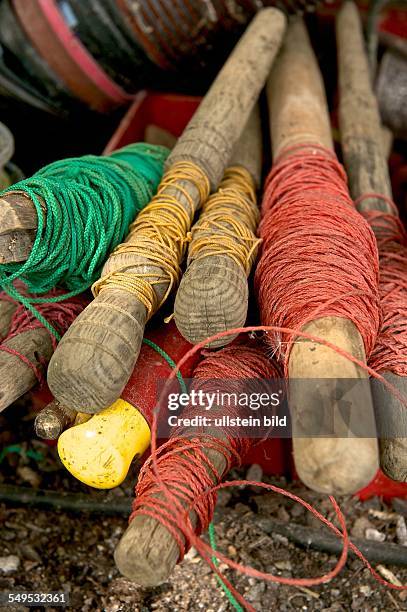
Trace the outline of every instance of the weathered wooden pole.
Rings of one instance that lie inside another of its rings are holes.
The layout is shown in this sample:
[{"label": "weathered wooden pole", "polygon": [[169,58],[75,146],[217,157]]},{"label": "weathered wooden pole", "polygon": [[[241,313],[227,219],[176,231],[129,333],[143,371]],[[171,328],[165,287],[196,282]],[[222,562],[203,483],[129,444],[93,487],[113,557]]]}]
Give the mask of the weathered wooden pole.
[{"label": "weathered wooden pole", "polygon": [[54,399],[53,401],[42,409],[38,414],[35,420],[34,425],[35,433],[41,438],[51,440],[57,440],[64,430],[72,426],[75,422],[78,413],[77,412],[62,405]]},{"label": "weathered wooden pole", "polygon": [[[291,349],[288,366],[290,382],[289,401],[293,424],[293,448],[296,468],[300,477],[306,485],[315,490],[328,493],[352,493],[367,485],[377,471],[378,465],[377,439],[356,437],[353,432],[360,430],[360,422],[365,423],[366,431],[375,432],[374,412],[368,384],[357,383],[351,391],[346,384],[347,419],[341,412],[340,406],[342,397],[338,397],[338,379],[349,379],[362,380],[368,378],[365,371],[330,348],[319,343],[297,338]],[[333,151],[329,117],[322,78],[302,19],[296,19],[290,24],[280,56],[273,69],[267,87],[269,102],[273,156],[275,160],[285,150],[288,157],[291,153],[293,145],[321,146]],[[301,331],[319,337],[348,352],[361,361],[366,362],[365,350],[362,338],[354,323],[345,318],[329,316],[316,319],[306,324]],[[327,414],[331,418],[333,428],[332,437],[317,437],[317,431]]]},{"label": "weathered wooden pole", "polygon": [[34,243],[38,219],[36,210],[33,202],[25,193],[17,191],[12,191],[3,196],[0,200],[0,264],[6,264],[14,262],[24,262],[29,256]]},{"label": "weathered wooden pole", "polygon": [[[110,405],[119,397],[133,370],[140,350],[145,325],[149,317],[159,307],[179,278],[179,266],[184,250],[183,242],[190,228],[195,212],[209,195],[209,188],[216,189],[237,142],[264,84],[285,30],[286,20],[282,12],[272,7],[258,12],[222,69],[167,160],[168,173],[162,182],[155,200],[138,217],[134,231],[130,233],[126,243],[117,248],[105,265],[101,282],[96,284],[98,296],[83,312],[61,341],[48,368],[48,383],[55,397],[63,404],[82,412],[98,411]],[[167,234],[165,225],[171,225],[176,236]],[[157,214],[160,219],[160,227],[153,225]]]},{"label": "weathered wooden pole", "polygon": [[[357,7],[353,2],[347,1],[343,5],[337,16],[337,33],[340,100],[339,113],[342,148],[352,196],[355,200],[366,194],[381,194],[391,200],[392,196],[387,160],[383,153],[380,117],[376,98],[373,92],[368,71],[368,61],[365,50],[361,25]],[[380,439],[380,463],[384,472],[393,479],[407,481],[407,409],[398,399],[382,385],[373,384],[373,395],[379,431],[394,433]],[[379,211],[392,215],[396,214],[395,209],[383,197],[363,197],[358,207],[360,211]],[[399,376],[391,372],[384,372],[384,376],[399,392],[401,396],[407,399],[407,378]],[[394,432],[398,433],[396,438]]]},{"label": "weathered wooden pole", "polygon": [[[44,364],[48,362],[53,352],[53,346],[50,334],[45,328],[36,328],[27,330],[6,340],[2,344],[3,349],[0,352],[0,377],[1,383],[0,412],[6,408],[13,402],[31,389],[38,381],[34,368],[39,372],[44,373]],[[23,361],[17,354],[22,355],[24,359]]]},{"label": "weathered wooden pole", "polygon": [[[256,256],[259,242],[255,234],[260,214],[256,200],[256,189],[260,184],[262,153],[260,115],[256,105],[238,143],[218,190],[204,204],[199,220],[192,229],[192,239],[189,245],[188,266],[180,282],[175,301],[174,316],[177,327],[188,341],[195,344],[216,333],[244,325],[247,314],[249,293],[247,278]],[[213,347],[225,345],[233,340],[235,336],[229,336],[212,343]]]}]

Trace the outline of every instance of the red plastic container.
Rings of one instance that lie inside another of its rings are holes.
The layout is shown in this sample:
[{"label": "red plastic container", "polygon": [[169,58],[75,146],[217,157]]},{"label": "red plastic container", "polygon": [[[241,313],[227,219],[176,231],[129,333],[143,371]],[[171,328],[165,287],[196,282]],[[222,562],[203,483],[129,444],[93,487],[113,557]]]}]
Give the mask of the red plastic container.
[{"label": "red plastic container", "polygon": [[175,137],[179,137],[201,101],[201,97],[170,94],[165,94],[142,91],[136,95],[135,100],[126,113],[107,145],[103,153],[108,154],[117,149],[137,141],[143,140],[146,127],[152,124],[170,132]]}]

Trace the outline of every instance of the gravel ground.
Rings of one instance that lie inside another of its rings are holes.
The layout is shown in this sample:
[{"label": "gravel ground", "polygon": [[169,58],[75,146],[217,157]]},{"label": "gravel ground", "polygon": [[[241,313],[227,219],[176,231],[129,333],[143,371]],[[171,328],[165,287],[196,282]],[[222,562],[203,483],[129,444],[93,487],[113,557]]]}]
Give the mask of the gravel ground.
[{"label": "gravel ground", "polygon": [[[126,525],[126,517],[42,510],[0,503],[0,591],[67,591],[70,595],[70,609],[83,611],[128,612],[164,611],[223,612],[232,609],[212,572],[193,548],[166,583],[157,588],[143,589],[120,576],[113,562],[113,551]],[[284,577],[307,577],[320,575],[335,567],[336,556],[300,548],[277,533],[266,533],[262,526],[267,519],[277,520],[284,524],[296,524],[321,531],[325,528],[300,506],[273,493],[237,489],[221,491],[215,522],[218,549],[237,561]],[[264,582],[238,574],[222,564],[221,569],[257,611],[317,610],[335,612],[351,610],[369,612],[393,610],[407,610],[407,594],[387,589],[378,584],[359,560],[350,559],[341,574],[325,585],[309,588],[290,587]],[[27,486],[86,495],[89,499],[100,500],[106,493],[90,491],[69,476],[59,463],[55,449],[31,438],[32,414],[22,402],[0,418],[0,448],[12,444],[20,444],[20,452],[9,452],[2,460],[0,483]],[[397,501],[389,508],[378,497],[363,503],[356,499],[347,497],[338,499],[346,516],[347,526],[353,536],[407,545],[406,534],[403,530],[407,516],[407,502]],[[273,481],[303,497],[331,519],[334,513],[327,497],[311,492],[298,483],[287,484],[281,479]],[[123,485],[110,494],[112,502],[129,499],[138,468],[134,467],[129,477]],[[407,570],[386,565],[392,580],[407,583]],[[27,608],[15,606],[1,609],[15,612]],[[244,473],[236,471],[231,477],[243,477]],[[31,450],[42,454],[33,458]]]}]

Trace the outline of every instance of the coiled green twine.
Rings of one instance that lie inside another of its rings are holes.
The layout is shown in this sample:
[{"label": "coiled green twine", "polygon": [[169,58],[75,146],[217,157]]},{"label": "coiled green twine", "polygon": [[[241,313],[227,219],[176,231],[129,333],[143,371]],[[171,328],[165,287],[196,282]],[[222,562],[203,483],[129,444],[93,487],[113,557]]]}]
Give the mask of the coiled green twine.
[{"label": "coiled green twine", "polygon": [[[166,147],[137,142],[107,156],[90,155],[58,161],[44,167],[30,178],[24,180],[1,192],[0,197],[17,190],[26,193],[34,203],[38,217],[38,226],[32,250],[27,261],[0,265],[0,284],[7,293],[24,305],[38,318],[38,314],[32,304],[49,301],[56,302],[69,298],[86,290],[99,278],[103,265],[111,251],[125,239],[130,224],[136,216],[149,202],[155,193],[162,176],[164,164],[169,152]],[[67,288],[67,294],[47,298],[21,295],[12,284],[18,277],[25,283],[30,294],[42,295],[59,285]],[[45,202],[46,211],[41,204],[41,199]]]}]

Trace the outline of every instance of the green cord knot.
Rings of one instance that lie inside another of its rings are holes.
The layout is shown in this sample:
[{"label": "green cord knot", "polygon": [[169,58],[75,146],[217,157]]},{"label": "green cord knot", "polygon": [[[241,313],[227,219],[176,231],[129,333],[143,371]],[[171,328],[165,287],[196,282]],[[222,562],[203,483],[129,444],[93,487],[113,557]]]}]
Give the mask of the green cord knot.
[{"label": "green cord knot", "polygon": [[[114,248],[124,240],[130,224],[141,210],[149,203],[156,191],[162,176],[165,161],[170,151],[165,147],[137,142],[107,156],[90,155],[58,161],[44,167],[30,178],[23,180],[0,193],[3,198],[8,192],[18,190],[28,195],[36,208],[38,223],[35,241],[28,259],[24,262],[0,264],[0,284],[6,292],[25,306],[44,324],[33,304],[44,302],[57,302],[75,296],[89,288],[99,277],[105,261]],[[28,292],[37,296],[22,296],[11,283],[18,278],[26,284]],[[68,293],[55,297],[39,297],[59,285],[66,287]],[[45,325],[55,335],[52,326]]]}]

